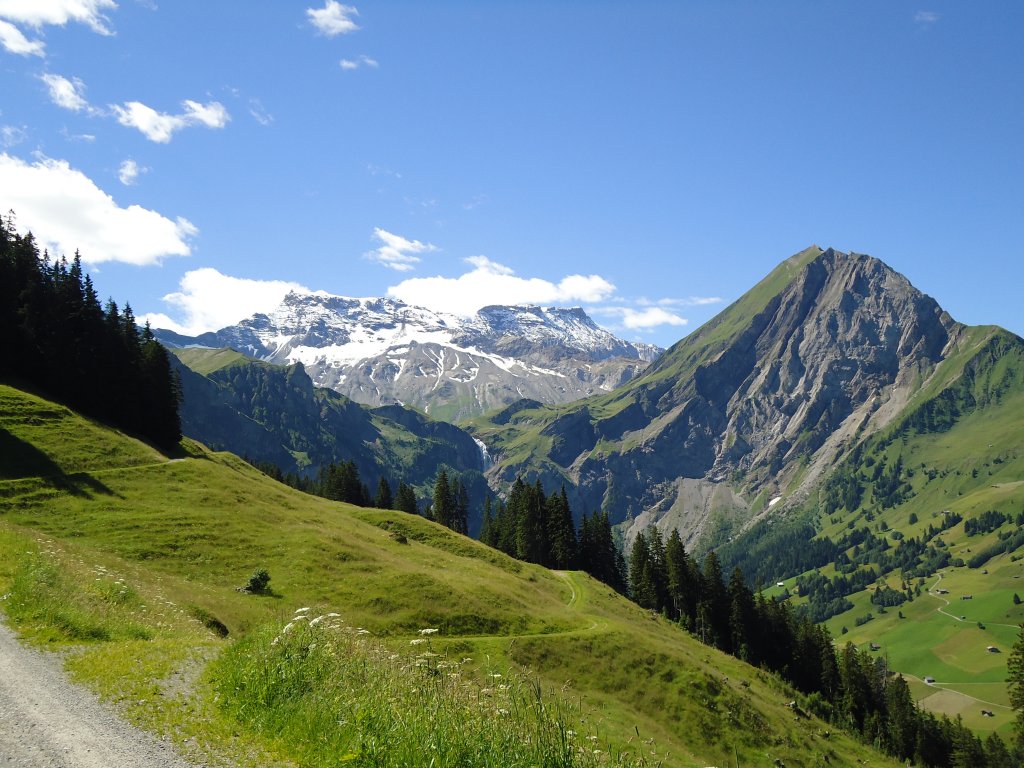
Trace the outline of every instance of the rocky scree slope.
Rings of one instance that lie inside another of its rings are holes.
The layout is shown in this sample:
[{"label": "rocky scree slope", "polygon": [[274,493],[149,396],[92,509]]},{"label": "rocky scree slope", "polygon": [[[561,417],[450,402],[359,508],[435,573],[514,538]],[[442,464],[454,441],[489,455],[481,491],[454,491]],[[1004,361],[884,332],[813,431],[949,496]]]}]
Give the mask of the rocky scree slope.
[{"label": "rocky scree slope", "polygon": [[331,388],[357,402],[372,405],[406,404],[451,422],[501,407],[525,397],[548,403],[563,403],[616,388],[636,376],[662,351],[655,346],[625,342],[597,326],[582,309],[527,306],[487,306],[471,318],[436,312],[388,298],[344,298],[323,293],[292,293],[273,312],[254,316],[216,332],[190,338],[167,330],[155,330],[156,337],[169,347],[229,347],[264,361],[285,365],[301,363],[317,386]]},{"label": "rocky scree slope", "polygon": [[528,407],[475,425],[496,459],[491,482],[505,484],[521,474],[553,486],[566,482],[576,509],[606,509],[616,522],[624,522],[628,540],[644,527],[679,528],[686,542],[714,543],[773,506],[780,510],[800,504],[852,445],[890,424],[972,335],[904,277],[875,258],[812,247],[786,260],[748,293],[701,328],[671,348],[642,375],[614,393],[559,408]]}]

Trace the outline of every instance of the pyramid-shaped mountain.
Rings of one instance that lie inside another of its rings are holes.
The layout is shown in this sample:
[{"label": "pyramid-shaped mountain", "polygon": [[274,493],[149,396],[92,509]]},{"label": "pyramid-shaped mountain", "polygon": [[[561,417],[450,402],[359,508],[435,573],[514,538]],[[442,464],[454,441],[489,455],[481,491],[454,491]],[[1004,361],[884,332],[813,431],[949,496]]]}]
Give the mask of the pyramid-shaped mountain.
[{"label": "pyramid-shaped mountain", "polygon": [[631,534],[655,523],[663,531],[677,527],[689,543],[721,541],[773,507],[779,511],[803,504],[838,462],[866,438],[904,419],[973,370],[971,362],[989,356],[1021,355],[1024,341],[994,327],[970,328],[954,321],[939,305],[878,259],[814,246],[786,260],[739,300],[661,356],[644,374],[613,393],[554,408],[508,408],[478,432],[497,459],[493,482],[507,482],[520,475],[540,478],[549,488],[565,483],[577,509],[604,509]]}]

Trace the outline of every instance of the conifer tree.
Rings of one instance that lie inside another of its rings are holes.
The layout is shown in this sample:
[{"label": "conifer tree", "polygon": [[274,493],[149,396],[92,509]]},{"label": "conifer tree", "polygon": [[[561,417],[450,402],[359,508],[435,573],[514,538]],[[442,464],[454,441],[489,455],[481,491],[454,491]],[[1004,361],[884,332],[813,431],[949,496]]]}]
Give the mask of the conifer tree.
[{"label": "conifer tree", "polygon": [[1015,713],[1015,734],[1016,740],[1015,749],[1019,757],[1024,758],[1024,625],[1021,625],[1020,630],[1007,662],[1007,680],[1010,703]]},{"label": "conifer tree", "polygon": [[403,481],[400,481],[398,489],[396,493],[394,506],[397,510],[405,512],[409,514],[418,514],[418,507],[415,492],[412,487],[407,484]]},{"label": "conifer tree", "polygon": [[456,531],[465,535],[468,534],[469,500],[467,488],[460,477],[456,485],[454,515],[453,523],[451,527]]},{"label": "conifer tree", "polygon": [[491,498],[488,494],[485,499],[479,540],[483,543],[496,548],[496,533],[495,522],[493,514]]},{"label": "conifer tree", "polygon": [[724,651],[731,652],[731,635],[729,625],[729,598],[724,582],[720,563],[716,553],[712,549],[705,557],[702,578],[702,594],[703,612],[702,617],[705,631],[709,633],[709,642]]},{"label": "conifer tree", "polygon": [[642,607],[652,610],[657,610],[657,590],[654,581],[654,571],[651,560],[651,551],[644,531],[639,531],[630,550],[629,571],[630,594],[633,601]]},{"label": "conifer tree", "polygon": [[386,478],[382,475],[379,480],[377,491],[374,501],[374,506],[379,509],[392,509],[394,502],[392,495],[391,487]]},{"label": "conifer tree", "polygon": [[450,528],[454,527],[456,516],[456,502],[454,493],[450,484],[448,475],[446,470],[442,467],[436,479],[432,499],[432,518],[440,524]]},{"label": "conifer tree", "polygon": [[546,522],[549,556],[548,567],[563,569],[574,567],[577,559],[577,552],[576,532],[564,484],[559,494],[552,494],[546,501],[545,506],[547,518]]}]

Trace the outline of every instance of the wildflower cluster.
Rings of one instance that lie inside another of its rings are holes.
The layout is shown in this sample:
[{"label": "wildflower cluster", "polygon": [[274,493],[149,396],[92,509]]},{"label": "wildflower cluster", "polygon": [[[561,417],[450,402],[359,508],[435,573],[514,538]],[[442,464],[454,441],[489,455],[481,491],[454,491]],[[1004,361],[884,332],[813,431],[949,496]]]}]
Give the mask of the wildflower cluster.
[{"label": "wildflower cluster", "polygon": [[433,647],[439,630],[426,627],[407,642],[416,650],[410,655],[394,651],[363,628],[349,626],[337,613],[319,613],[303,607],[281,626],[254,633],[230,648],[215,665],[215,681],[221,706],[245,725],[290,746],[298,762],[321,763],[349,762],[357,766],[498,766],[549,766],[560,767],[639,764],[597,745],[597,738],[581,739],[567,721],[580,715],[562,703],[542,696],[539,685],[495,672],[482,679],[471,657],[451,658]]}]

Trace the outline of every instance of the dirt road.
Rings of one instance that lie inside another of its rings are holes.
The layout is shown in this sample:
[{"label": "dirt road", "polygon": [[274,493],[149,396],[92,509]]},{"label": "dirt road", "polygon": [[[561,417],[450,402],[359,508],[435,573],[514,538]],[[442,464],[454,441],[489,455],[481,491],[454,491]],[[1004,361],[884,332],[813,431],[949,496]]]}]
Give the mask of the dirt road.
[{"label": "dirt road", "polygon": [[91,693],[68,682],[59,657],[20,645],[0,614],[0,768],[15,766],[19,768],[195,768],[178,756],[172,746],[126,723]]}]

